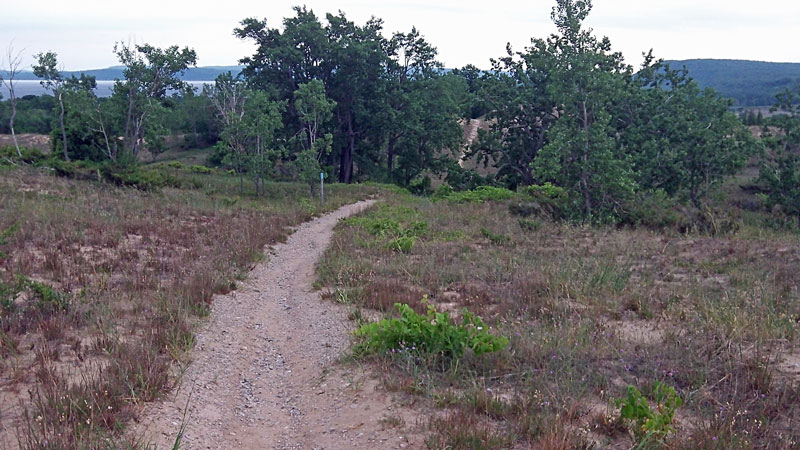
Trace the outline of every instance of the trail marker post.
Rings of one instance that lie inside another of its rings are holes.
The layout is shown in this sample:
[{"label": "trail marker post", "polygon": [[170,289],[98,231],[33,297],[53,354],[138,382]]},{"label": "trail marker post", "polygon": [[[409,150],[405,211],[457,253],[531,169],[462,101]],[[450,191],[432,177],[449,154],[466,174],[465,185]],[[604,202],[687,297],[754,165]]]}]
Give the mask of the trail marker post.
[{"label": "trail marker post", "polygon": [[321,172],[320,175],[320,197],[321,203],[324,203],[324,172]]}]

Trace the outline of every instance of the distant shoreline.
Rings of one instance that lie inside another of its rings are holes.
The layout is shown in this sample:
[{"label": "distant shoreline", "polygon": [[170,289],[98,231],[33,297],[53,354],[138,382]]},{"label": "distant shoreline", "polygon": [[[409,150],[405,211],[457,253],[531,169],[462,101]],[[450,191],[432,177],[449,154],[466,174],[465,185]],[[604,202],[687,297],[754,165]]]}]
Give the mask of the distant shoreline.
[{"label": "distant shoreline", "polygon": [[[49,93],[40,83],[39,80],[16,80],[14,83],[16,96],[19,98],[29,95],[35,95],[37,96]],[[98,97],[110,97],[111,95],[115,80],[97,80],[97,87],[95,92]],[[214,80],[183,80],[187,83],[193,86],[199,91],[207,84],[214,85]],[[0,90],[3,96],[3,100],[8,98],[8,91],[4,88]]]}]

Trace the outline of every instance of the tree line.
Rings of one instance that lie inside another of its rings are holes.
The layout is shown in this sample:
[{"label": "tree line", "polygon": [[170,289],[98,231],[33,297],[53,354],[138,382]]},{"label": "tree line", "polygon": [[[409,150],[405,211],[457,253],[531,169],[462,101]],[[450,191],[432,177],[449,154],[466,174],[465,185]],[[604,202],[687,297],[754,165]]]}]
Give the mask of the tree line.
[{"label": "tree line", "polygon": [[[470,66],[448,72],[437,59],[437,49],[414,28],[385,37],[382,20],[374,18],[358,25],[341,12],[320,17],[300,6],[276,28],[254,17],[243,20],[233,34],[258,45],[254,54],[241,59],[242,73],[220,75],[214,84],[197,93],[176,76],[196,63],[196,54],[190,48],[116,45],[115,52],[125,69],[110,98],[100,99],[93,95],[94,79],[60,77],[55,53],[38,54],[34,70],[53,94],[53,151],[66,159],[121,160],[134,161],[144,145],[153,155],[164,149],[163,137],[179,129],[205,143],[216,143],[210,161],[236,171],[242,182],[249,177],[258,192],[271,177],[290,176],[307,181],[312,188],[320,172],[342,183],[371,180],[428,190],[428,177],[438,175],[454,189],[467,189],[481,183],[512,188],[547,186],[557,189],[569,216],[582,220],[617,221],[647,199],[660,198],[700,208],[711,191],[762,149],[731,108],[731,102],[710,89],[701,89],[684,68],[674,68],[648,53],[636,71],[614,50],[608,38],[596,36],[584,23],[592,8],[591,0],[557,0],[551,15],[558,31],[517,51],[508,46],[504,55],[492,60],[489,71]],[[466,148],[462,128],[465,120],[481,116],[490,125]],[[491,175],[483,177],[458,165],[462,154],[495,166]],[[791,96],[783,107],[795,107],[797,99]]]}]

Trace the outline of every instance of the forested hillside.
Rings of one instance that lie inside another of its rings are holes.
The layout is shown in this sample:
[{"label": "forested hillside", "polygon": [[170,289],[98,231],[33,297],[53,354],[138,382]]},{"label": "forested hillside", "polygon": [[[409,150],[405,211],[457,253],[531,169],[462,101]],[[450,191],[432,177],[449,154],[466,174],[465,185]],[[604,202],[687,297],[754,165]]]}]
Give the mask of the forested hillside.
[{"label": "forested hillside", "polygon": [[723,96],[733,99],[736,106],[769,106],[775,103],[775,96],[788,88],[793,89],[800,85],[800,63],[785,63],[739,60],[705,59],[691,59],[693,60],[667,61],[673,68],[677,69],[685,66],[700,86],[714,88]]}]

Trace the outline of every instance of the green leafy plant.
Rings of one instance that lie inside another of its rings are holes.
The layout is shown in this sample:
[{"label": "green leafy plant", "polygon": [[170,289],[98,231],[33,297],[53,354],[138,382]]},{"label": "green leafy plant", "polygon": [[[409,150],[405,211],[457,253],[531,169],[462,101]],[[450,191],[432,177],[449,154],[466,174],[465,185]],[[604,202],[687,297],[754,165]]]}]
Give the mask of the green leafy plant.
[{"label": "green leafy plant", "polygon": [[213,173],[213,169],[205,166],[199,165],[193,165],[190,167],[190,171],[194,173],[203,174],[209,174]]},{"label": "green leafy plant", "polygon": [[682,398],[678,395],[673,387],[660,382],[655,382],[652,387],[655,408],[651,407],[644,395],[635,386],[628,386],[627,397],[615,400],[616,406],[620,408],[620,414],[622,419],[631,423],[632,432],[637,443],[637,448],[641,448],[664,439],[669,433],[674,432],[673,421],[675,411],[683,404]]},{"label": "green leafy plant", "polygon": [[479,203],[491,201],[501,201],[513,198],[516,194],[512,191],[507,189],[490,186],[479,186],[473,190],[460,192],[454,192],[446,197],[446,200],[457,203]]},{"label": "green leafy plant", "polygon": [[416,238],[412,236],[401,236],[397,238],[390,241],[386,244],[388,248],[394,251],[404,253],[409,253],[415,244]]},{"label": "green leafy plant", "polygon": [[24,278],[20,278],[19,284],[28,288],[36,299],[38,308],[42,310],[53,311],[67,311],[70,307],[70,299],[66,293],[58,291],[47,284]]},{"label": "green leafy plant", "polygon": [[[359,341],[354,350],[355,355],[363,355],[383,353],[415,352],[419,354],[438,356],[450,359],[457,359],[463,356],[466,349],[471,349],[476,355],[498,351],[508,346],[508,338],[491,334],[481,318],[464,309],[462,313],[461,324],[454,323],[449,314],[437,311],[433,305],[428,304],[426,315],[418,314],[409,305],[396,303],[395,307],[400,314],[400,318],[390,318],[364,325],[354,332]],[[423,298],[423,302],[427,303],[427,298]]]},{"label": "green leafy plant", "polygon": [[518,222],[521,229],[528,232],[533,232],[538,231],[541,227],[541,222],[536,220],[526,219],[519,219]]}]

